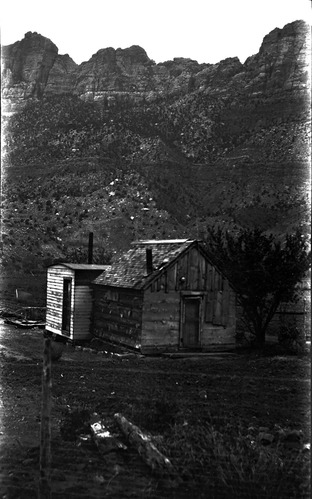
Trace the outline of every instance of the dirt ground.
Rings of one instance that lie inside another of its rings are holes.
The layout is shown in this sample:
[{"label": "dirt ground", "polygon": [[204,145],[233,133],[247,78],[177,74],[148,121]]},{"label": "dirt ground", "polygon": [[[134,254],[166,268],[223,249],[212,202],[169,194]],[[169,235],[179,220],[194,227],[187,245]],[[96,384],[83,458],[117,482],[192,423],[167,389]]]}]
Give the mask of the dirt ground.
[{"label": "dirt ground", "polygon": [[[112,431],[118,433],[113,417],[116,412],[122,413],[142,428],[147,425],[139,410],[152,401],[165,399],[176,403],[186,424],[195,425],[209,420],[220,426],[224,421],[272,429],[276,425],[302,431],[305,444],[310,443],[310,359],[294,357],[267,357],[237,354],[198,356],[183,358],[148,357],[129,355],[104,354],[75,349],[66,345],[61,359],[52,364],[52,457],[51,476],[52,498],[124,498],[128,497],[143,498],[149,497],[170,498],[206,497],[206,491],[199,487],[200,480],[185,481],[175,486],[163,476],[151,472],[135,450],[118,434],[119,438],[127,445],[128,449],[102,453],[84,434],[84,416],[96,412]],[[4,499],[25,499],[38,497],[39,469],[43,335],[42,330],[21,330],[7,325],[0,319],[1,410],[0,423],[0,497]],[[161,423],[153,432],[162,445]],[[181,456],[170,455],[172,463],[178,462]]]}]

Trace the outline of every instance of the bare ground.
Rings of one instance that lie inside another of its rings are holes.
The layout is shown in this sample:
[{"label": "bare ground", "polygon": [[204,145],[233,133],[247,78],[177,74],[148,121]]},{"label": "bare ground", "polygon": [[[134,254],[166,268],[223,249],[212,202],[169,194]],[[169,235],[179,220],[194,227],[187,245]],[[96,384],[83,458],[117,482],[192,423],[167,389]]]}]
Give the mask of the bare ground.
[{"label": "bare ground", "polygon": [[[118,432],[112,416],[119,411],[142,428],[151,431],[159,441],[161,450],[167,449],[165,437],[171,432],[167,422],[183,421],[191,428],[211,422],[217,427],[227,424],[268,428],[272,432],[275,425],[303,432],[303,442],[310,443],[310,359],[295,357],[264,357],[257,355],[217,355],[176,358],[105,355],[75,349],[66,345],[62,358],[52,366],[52,463],[51,470],[52,498],[109,497],[206,497],[206,491],[202,484],[203,470],[194,478],[183,477],[183,483],[175,486],[164,476],[151,471],[130,445],[127,450],[101,454],[91,440],[84,441],[80,438],[85,424],[79,417],[97,412],[113,432]],[[39,433],[40,429],[43,335],[41,330],[22,331],[1,323],[0,328],[1,401],[1,433],[0,490],[2,499],[37,497],[39,478]],[[168,407],[168,400],[178,409],[174,414],[158,414],[158,420],[151,423],[148,412],[142,411],[142,407],[151,407],[151,401],[165,401]],[[178,470],[182,457],[172,454],[170,458]],[[228,497],[220,492],[214,497]],[[209,480],[209,469],[206,473]]]}]

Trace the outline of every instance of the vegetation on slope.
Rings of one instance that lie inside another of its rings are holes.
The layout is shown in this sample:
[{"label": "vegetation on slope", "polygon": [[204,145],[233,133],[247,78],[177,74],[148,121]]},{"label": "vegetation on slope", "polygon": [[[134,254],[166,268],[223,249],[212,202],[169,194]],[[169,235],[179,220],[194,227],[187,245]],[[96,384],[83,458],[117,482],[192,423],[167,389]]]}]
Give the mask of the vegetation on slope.
[{"label": "vegetation on slope", "polygon": [[231,97],[210,96],[197,91],[187,95],[163,96],[152,102],[144,100],[134,102],[126,98],[115,99],[115,104],[85,102],[72,95],[52,96],[29,102],[21,112],[12,116],[6,126],[6,163],[2,205],[3,264],[10,268],[29,270],[43,267],[56,259],[84,258],[89,231],[95,231],[96,258],[107,260],[113,254],[126,248],[133,239],[145,237],[205,237],[207,226],[217,223],[230,228],[256,225],[274,232],[285,232],[307,223],[305,182],[308,174],[304,160],[297,151],[304,151],[305,127],[302,117],[304,107],[296,111],[290,106],[281,114],[281,107],[267,103],[260,99],[231,101]]}]

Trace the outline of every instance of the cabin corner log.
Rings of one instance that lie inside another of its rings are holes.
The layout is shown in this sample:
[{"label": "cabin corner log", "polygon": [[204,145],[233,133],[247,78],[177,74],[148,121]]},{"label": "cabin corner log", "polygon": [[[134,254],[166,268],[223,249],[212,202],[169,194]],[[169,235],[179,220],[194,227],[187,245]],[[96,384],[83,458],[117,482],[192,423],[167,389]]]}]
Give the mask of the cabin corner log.
[{"label": "cabin corner log", "polygon": [[151,437],[141,431],[140,428],[129,421],[119,413],[115,413],[114,417],[124,435],[125,435],[131,445],[135,447],[141,457],[149,467],[151,467],[153,471],[165,471],[170,473],[170,475],[175,475],[174,469],[169,459],[162,454],[151,441]]}]

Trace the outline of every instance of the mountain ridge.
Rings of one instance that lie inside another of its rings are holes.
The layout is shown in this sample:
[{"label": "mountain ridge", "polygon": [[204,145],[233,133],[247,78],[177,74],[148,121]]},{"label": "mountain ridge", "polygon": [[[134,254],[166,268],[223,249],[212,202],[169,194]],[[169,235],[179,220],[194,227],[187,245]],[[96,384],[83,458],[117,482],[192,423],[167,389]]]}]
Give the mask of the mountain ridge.
[{"label": "mountain ridge", "polygon": [[229,230],[256,225],[277,234],[283,234],[300,225],[303,231],[308,231],[307,191],[309,184],[310,81],[306,60],[309,50],[309,29],[303,21],[296,21],[265,36],[258,53],[251,56],[243,64],[235,57],[210,65],[182,58],[156,64],[148,58],[144,49],[134,46],[127,49],[101,49],[78,68],[68,55],[59,56],[53,43],[29,34],[24,44],[28,49],[23,52],[18,42],[5,51],[3,97],[7,101],[5,177],[3,184],[2,215],[3,265],[7,268],[30,270],[58,259],[86,258],[82,250],[87,241],[89,231],[93,231],[99,247],[112,254],[126,249],[134,238],[205,237],[207,225],[220,224]]},{"label": "mountain ridge", "polygon": [[[70,93],[86,100],[103,101],[109,92],[124,92],[136,98],[140,95],[151,100],[161,94],[188,93],[194,90],[205,92],[226,92],[226,81],[233,77],[235,86],[245,85],[249,92],[278,91],[274,86],[283,80],[279,78],[272,80],[270,89],[266,87],[266,74],[277,69],[285,73],[284,78],[285,90],[296,86],[297,90],[301,90],[306,71],[307,44],[309,28],[305,22],[300,20],[287,24],[283,29],[277,28],[265,36],[259,50],[258,54],[252,55],[242,64],[237,57],[225,59],[215,64],[204,63],[200,64],[194,60],[180,57],[157,64],[149,58],[145,50],[137,44],[125,49],[110,47],[98,50],[89,60],[77,65],[68,54],[59,55],[57,46],[50,40],[35,32],[28,32],[22,40],[3,47],[2,53],[3,65],[3,100],[7,113],[18,109],[30,98],[40,98],[44,95]],[[296,67],[290,68],[289,60],[296,58]],[[293,75],[295,69],[297,77]]]}]

